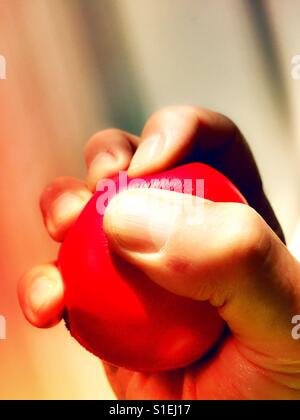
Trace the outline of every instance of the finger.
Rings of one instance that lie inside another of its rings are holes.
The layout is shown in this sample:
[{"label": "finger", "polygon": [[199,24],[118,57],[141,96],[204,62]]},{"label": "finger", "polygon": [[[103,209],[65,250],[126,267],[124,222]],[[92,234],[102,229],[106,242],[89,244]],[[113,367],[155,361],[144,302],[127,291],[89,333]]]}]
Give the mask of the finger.
[{"label": "finger", "polygon": [[177,107],[169,107],[157,112],[150,118],[145,126],[140,144],[131,162],[129,169],[129,175],[133,177],[139,177],[170,168],[176,164],[185,163],[191,161],[198,161],[209,164],[219,170],[230,179],[236,185],[252,207],[262,216],[283,241],[284,235],[273,211],[264,193],[261,179],[253,156],[243,136],[233,122],[223,115],[195,106],[179,106]]},{"label": "finger", "polygon": [[105,372],[117,398],[125,400],[137,399],[142,400],[147,399],[166,400],[175,399],[179,400],[183,397],[182,393],[183,383],[183,369],[169,372],[147,373],[136,372],[122,368],[118,368],[104,363]]},{"label": "finger", "polygon": [[49,264],[45,264],[34,268],[25,274],[20,280],[18,288],[18,294],[21,307],[25,316],[30,323],[37,327],[43,328],[47,328],[55,325],[62,319],[64,307],[64,290],[61,276],[55,265]]},{"label": "finger", "polygon": [[129,174],[132,177],[151,174],[170,167],[181,160],[187,153],[190,149],[197,135],[199,122],[199,117],[193,108],[181,106],[183,107],[169,107],[157,112],[149,119],[144,128],[140,144],[130,163]]},{"label": "finger", "polygon": [[261,363],[272,363],[276,360],[285,361],[287,365],[298,360],[300,370],[300,345],[291,338],[291,319],[300,309],[300,273],[299,264],[289,253],[286,248],[258,214],[248,206],[235,203],[214,203],[195,197],[191,205],[185,205],[185,195],[168,191],[137,189],[121,193],[111,201],[105,213],[104,222],[105,229],[113,249],[126,259],[141,269],[154,281],[163,287],[177,294],[203,301],[208,301],[217,308],[245,351],[255,354]]},{"label": "finger", "polygon": [[57,179],[47,186],[42,194],[40,201],[40,205],[45,225],[51,237],[55,240],[61,242],[64,238],[67,232],[77,219],[83,208],[91,198],[92,194],[83,182],[74,178],[68,177],[62,177]]},{"label": "finger", "polygon": [[97,182],[101,179],[110,177],[116,174],[120,171],[125,171],[129,166],[133,153],[137,146],[139,141],[138,137],[123,131],[116,129],[108,129],[98,133],[90,139],[86,147],[85,154],[86,162],[88,170],[87,175],[87,182],[89,187],[93,192],[96,188]]}]

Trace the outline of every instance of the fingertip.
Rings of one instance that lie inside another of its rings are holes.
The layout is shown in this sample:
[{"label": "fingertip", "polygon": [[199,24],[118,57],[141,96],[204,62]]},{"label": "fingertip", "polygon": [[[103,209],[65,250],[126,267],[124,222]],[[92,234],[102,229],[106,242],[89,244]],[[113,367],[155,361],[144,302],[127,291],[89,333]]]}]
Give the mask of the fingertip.
[{"label": "fingertip", "polygon": [[199,119],[197,113],[192,107],[186,106],[179,106],[177,107],[168,107],[161,110],[152,115],[146,124],[142,134],[142,140],[131,161],[128,172],[129,176],[134,177],[151,174],[158,171],[167,169],[179,162],[185,157],[192,146],[195,140],[199,124]]},{"label": "fingertip", "polygon": [[66,234],[92,196],[85,183],[74,178],[68,177],[62,177],[55,180],[45,188],[40,200],[40,205],[45,225],[50,236],[55,240],[61,242],[64,238]]},{"label": "fingertip", "polygon": [[88,168],[91,163],[97,155],[101,152],[105,152],[107,151],[113,154],[115,150],[122,148],[131,152],[136,148],[139,143],[139,138],[133,134],[114,128],[108,128],[97,133],[92,136],[87,143],[84,149],[85,160]]},{"label": "fingertip", "polygon": [[23,312],[27,320],[33,325],[39,328],[47,328],[56,325],[62,318],[64,307],[64,290],[62,278],[57,268],[53,265],[50,264],[36,267],[25,274],[20,281],[18,288],[18,295],[20,304]]},{"label": "fingertip", "polygon": [[128,169],[133,153],[139,141],[138,137],[118,129],[107,129],[98,133],[91,138],[87,144],[85,150],[85,158],[87,169],[87,183],[90,189],[94,191],[99,180],[112,177],[120,171],[124,171]]},{"label": "fingertip", "polygon": [[112,154],[108,152],[100,152],[93,160],[90,164],[88,168],[87,177],[87,185],[91,191],[95,191],[98,183],[101,180],[112,177],[121,171],[126,171],[129,165],[131,157],[131,154],[124,153],[120,152],[118,156]]}]

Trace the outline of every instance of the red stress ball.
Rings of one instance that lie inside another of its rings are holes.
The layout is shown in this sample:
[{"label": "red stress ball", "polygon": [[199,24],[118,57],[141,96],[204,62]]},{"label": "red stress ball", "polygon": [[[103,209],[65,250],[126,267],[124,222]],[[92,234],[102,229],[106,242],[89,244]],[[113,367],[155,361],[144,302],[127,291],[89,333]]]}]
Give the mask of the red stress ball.
[{"label": "red stress ball", "polygon": [[[103,229],[103,203],[113,195],[128,187],[124,177],[132,184],[133,180],[127,179],[126,172],[108,181],[106,187],[95,193],[68,234],[60,250],[58,264],[64,279],[65,289],[66,319],[71,334],[88,350],[103,360],[117,366],[138,371],[159,371],[176,369],[186,366],[205,355],[222,336],[224,325],[216,310],[209,304],[178,296],[165,290],[153,282],[140,271],[117,255],[111,250]],[[224,176],[213,168],[201,163],[192,163],[135,181],[135,186],[166,189],[170,189],[187,194],[198,195],[213,201],[246,203],[244,198],[232,183]]]}]

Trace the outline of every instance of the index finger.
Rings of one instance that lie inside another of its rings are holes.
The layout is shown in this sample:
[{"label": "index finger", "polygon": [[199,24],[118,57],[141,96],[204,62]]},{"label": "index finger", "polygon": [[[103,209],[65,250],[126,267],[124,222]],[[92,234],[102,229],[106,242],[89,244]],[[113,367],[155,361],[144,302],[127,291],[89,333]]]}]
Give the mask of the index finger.
[{"label": "index finger", "polygon": [[146,124],[142,136],[142,140],[132,160],[128,171],[130,176],[139,177],[167,169],[179,164],[190,162],[204,162],[217,169],[229,178],[237,187],[246,198],[250,206],[254,208],[261,215],[280,238],[284,242],[284,235],[272,208],[264,192],[262,181],[252,153],[246,141],[237,126],[228,118],[220,114],[195,106],[166,107],[153,115]]}]

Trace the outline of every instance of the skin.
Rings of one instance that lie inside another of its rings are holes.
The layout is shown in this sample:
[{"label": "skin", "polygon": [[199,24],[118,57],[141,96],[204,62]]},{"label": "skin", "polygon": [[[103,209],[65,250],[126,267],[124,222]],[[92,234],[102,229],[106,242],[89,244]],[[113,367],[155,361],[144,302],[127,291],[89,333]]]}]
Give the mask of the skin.
[{"label": "skin", "polygon": [[[132,190],[124,192],[112,200],[107,209],[104,220],[104,228],[114,250],[142,270],[155,282],[174,293],[203,301],[208,299],[228,324],[228,333],[206,358],[181,370],[165,373],[149,374],[134,372],[104,364],[107,375],[118,398],[127,399],[300,399],[300,342],[292,339],[292,317],[300,313],[300,265],[289,252],[284,243],[283,233],[266,197],[256,165],[248,146],[238,128],[226,117],[201,108],[189,106],[163,108],[148,120],[140,138],[116,129],[105,130],[95,135],[86,146],[87,177],[86,182],[71,178],[59,178],[47,187],[41,197],[41,208],[47,230],[53,239],[61,242],[91,196],[98,180],[128,169],[131,176],[140,177],[193,160],[207,163],[218,169],[234,182],[252,207],[239,204],[204,202],[199,200],[196,205],[204,205],[204,223],[195,223],[191,226],[188,213],[178,210],[176,222],[169,231],[163,232],[157,241],[155,225],[145,236],[145,228],[152,215],[142,204],[149,196],[159,212],[162,199],[171,203],[175,210],[180,208],[180,194],[167,191]],[[53,326],[61,320],[64,307],[63,282],[54,264],[46,264],[34,268],[24,275],[19,284],[19,300],[25,316],[34,325],[41,328]],[[129,214],[131,208],[140,209],[133,215]]]}]

